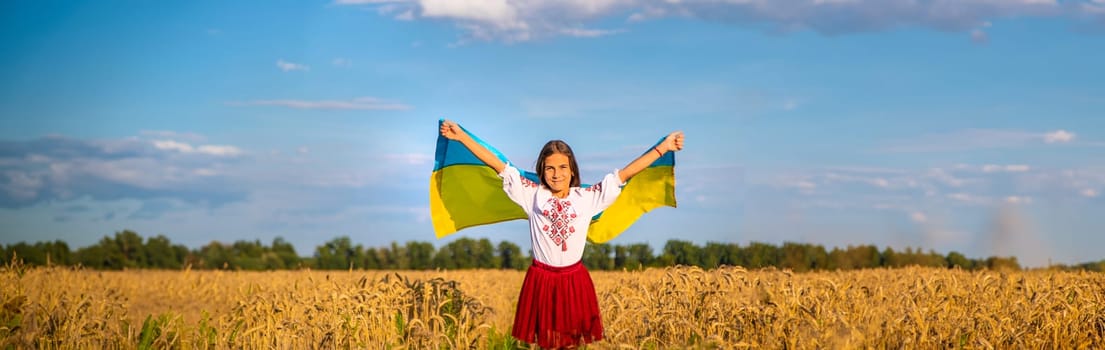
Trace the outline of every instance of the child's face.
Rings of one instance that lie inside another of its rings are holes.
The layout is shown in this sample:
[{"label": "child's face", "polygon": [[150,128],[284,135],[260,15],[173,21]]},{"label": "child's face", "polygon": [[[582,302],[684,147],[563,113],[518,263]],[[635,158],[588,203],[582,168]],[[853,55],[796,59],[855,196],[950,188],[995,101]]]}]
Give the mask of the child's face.
[{"label": "child's face", "polygon": [[569,159],[565,154],[555,153],[546,157],[544,165],[543,174],[544,179],[552,192],[556,193],[567,190],[570,186],[573,175],[569,163]]}]

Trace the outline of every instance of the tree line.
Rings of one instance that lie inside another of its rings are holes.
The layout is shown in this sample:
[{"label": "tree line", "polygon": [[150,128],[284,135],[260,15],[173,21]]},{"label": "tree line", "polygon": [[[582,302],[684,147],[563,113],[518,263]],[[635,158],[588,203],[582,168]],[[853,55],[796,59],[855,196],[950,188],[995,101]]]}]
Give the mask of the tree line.
[{"label": "tree line", "polygon": [[[83,266],[88,268],[113,270],[142,268],[165,269],[193,268],[198,269],[271,270],[308,268],[321,269],[527,269],[532,259],[532,251],[523,252],[519,246],[509,241],[494,243],[487,239],[458,238],[437,249],[431,242],[409,241],[403,244],[392,242],[389,246],[369,247],[354,243],[346,236],[338,237],[317,246],[310,256],[300,256],[289,242],[277,236],[268,246],[258,240],[240,240],[230,243],[214,241],[196,249],[173,243],[163,235],[144,238],[129,229],[103,238],[95,244],[73,251],[65,241],[9,244],[1,248],[3,256],[31,265]],[[696,266],[708,269],[725,265],[752,268],[772,267],[800,272],[815,270],[846,270],[916,265],[934,267],[969,269],[1021,269],[1016,257],[969,258],[958,252],[943,254],[911,248],[897,251],[889,247],[880,250],[872,244],[828,249],[821,245],[787,242],[780,246],[758,242],[746,244],[709,242],[702,247],[686,240],[668,240],[660,251],[655,253],[649,244],[587,244],[582,261],[591,270],[631,270],[679,265]],[[1051,268],[1105,271],[1105,260],[1071,266],[1059,265]]]}]

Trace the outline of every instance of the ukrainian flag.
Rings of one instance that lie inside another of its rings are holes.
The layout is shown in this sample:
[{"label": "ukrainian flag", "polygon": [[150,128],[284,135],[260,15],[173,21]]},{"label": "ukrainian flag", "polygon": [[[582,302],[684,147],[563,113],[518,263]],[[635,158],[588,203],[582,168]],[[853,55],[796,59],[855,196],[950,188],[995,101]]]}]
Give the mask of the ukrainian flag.
[{"label": "ukrainian flag", "polygon": [[[436,236],[440,238],[465,228],[511,220],[528,219],[523,209],[509,199],[502,188],[502,181],[494,170],[482,162],[462,144],[445,138],[438,133],[434,167],[430,182],[430,210]],[[664,205],[675,207],[674,152],[668,152],[644,170],[627,182],[617,200],[603,212],[593,216],[587,239],[595,243],[602,243],[611,240],[627,229],[644,213]],[[508,165],[513,166],[501,153],[462,127],[462,130]],[[535,173],[522,170],[523,175],[532,181],[541,183]],[[582,187],[591,186],[585,183]]]}]

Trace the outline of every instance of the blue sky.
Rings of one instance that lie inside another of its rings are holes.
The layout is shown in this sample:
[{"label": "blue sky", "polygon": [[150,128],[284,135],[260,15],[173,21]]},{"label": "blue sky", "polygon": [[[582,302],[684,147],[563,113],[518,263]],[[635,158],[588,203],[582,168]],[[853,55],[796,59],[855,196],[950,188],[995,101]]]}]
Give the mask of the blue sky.
[{"label": "blue sky", "polygon": [[[454,119],[503,151],[515,164],[530,165],[543,142],[556,138],[568,141],[579,155],[585,183],[595,181],[674,129],[687,132],[687,149],[676,156],[679,208],[661,208],[645,216],[614,243],[650,242],[657,250],[670,238],[741,243],[799,241],[835,246],[866,244],[963,252],[969,256],[1016,255],[1028,266],[1102,259],[1105,200],[1105,1],[991,0],[925,1],[888,0],[678,1],[347,0],[343,1],[175,2],[8,1],[0,12],[0,126],[0,243],[62,239],[79,248],[126,228],[145,236],[161,234],[193,248],[214,240],[287,238],[305,256],[324,241],[344,234],[369,247],[413,240],[436,241],[428,217],[428,182],[438,118]],[[518,221],[469,229],[457,235],[528,243],[525,223]]]}]

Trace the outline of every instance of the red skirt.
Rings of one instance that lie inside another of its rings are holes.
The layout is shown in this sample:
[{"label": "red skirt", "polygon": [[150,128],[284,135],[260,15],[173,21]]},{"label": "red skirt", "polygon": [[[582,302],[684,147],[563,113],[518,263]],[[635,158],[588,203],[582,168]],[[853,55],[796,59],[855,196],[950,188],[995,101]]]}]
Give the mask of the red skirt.
[{"label": "red skirt", "polygon": [[512,334],[516,338],[527,343],[534,343],[543,348],[567,347],[599,341],[603,338],[603,328],[597,300],[592,280],[587,270],[581,262],[563,267],[554,267],[534,261],[527,272],[519,297]]}]

